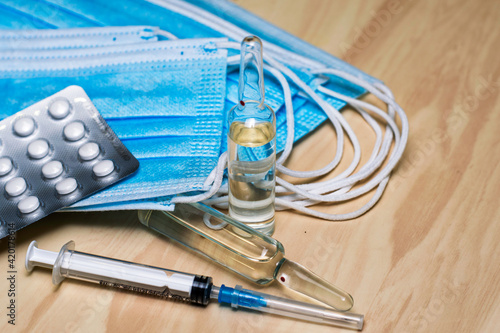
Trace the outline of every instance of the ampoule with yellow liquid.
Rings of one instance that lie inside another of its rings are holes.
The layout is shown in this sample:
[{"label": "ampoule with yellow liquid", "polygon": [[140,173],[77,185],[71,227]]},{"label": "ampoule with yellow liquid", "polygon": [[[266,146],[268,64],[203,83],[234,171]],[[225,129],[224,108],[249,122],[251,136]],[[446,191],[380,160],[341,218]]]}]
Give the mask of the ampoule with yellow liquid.
[{"label": "ampoule with yellow liquid", "polygon": [[275,215],[276,152],[276,124],[274,111],[265,102],[262,48],[262,41],[257,36],[249,36],[242,41],[239,80],[239,103],[230,110],[228,117],[229,126],[228,141],[229,206],[229,215],[235,219],[267,235],[272,235],[274,231]]}]

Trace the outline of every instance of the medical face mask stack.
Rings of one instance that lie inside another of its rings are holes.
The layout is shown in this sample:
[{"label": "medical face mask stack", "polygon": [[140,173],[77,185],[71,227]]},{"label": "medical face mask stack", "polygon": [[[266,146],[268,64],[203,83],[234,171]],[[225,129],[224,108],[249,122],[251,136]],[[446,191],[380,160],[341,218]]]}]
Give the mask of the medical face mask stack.
[{"label": "medical face mask stack", "polygon": [[[203,182],[217,162],[221,143],[226,67],[226,50],[210,49],[216,40],[199,39],[168,42],[148,42],[88,48],[74,48],[47,50],[33,50],[18,48],[15,52],[6,51],[0,52],[0,84],[3,91],[8,91],[7,107],[3,109],[4,117],[51,94],[53,90],[58,91],[69,85],[75,84],[83,87],[103,116],[127,147],[140,161],[140,168],[137,174],[107,191],[103,191],[77,204],[80,205],[102,204],[149,198],[198,190],[203,190]],[[30,32],[40,45],[44,38],[49,43],[57,43],[59,39]],[[65,30],[68,39],[86,32]],[[29,47],[29,38],[21,42]]]},{"label": "medical face mask stack", "polygon": [[[140,161],[140,171],[132,177],[74,205],[71,209],[88,210],[138,209],[172,209],[174,203],[201,201],[224,207],[227,203],[227,185],[224,176],[227,129],[224,118],[228,110],[237,103],[239,51],[239,41],[252,32],[264,40],[266,103],[276,110],[278,170],[291,176],[305,178],[323,176],[334,170],[342,157],[346,134],[354,149],[354,157],[348,168],[330,180],[310,184],[294,185],[278,177],[276,204],[280,209],[294,209],[327,219],[343,219],[356,217],[372,207],[385,189],[390,173],[399,160],[405,147],[408,133],[406,115],[395,102],[390,90],[378,80],[290,35],[225,1],[131,0],[118,1],[34,0],[23,1],[5,0],[0,7],[0,87],[5,96],[0,118],[4,118],[70,85],[81,85],[105,119],[127,147]],[[326,120],[331,121],[337,133],[337,143],[331,163],[319,170],[300,172],[288,169],[283,165],[293,148],[293,143],[312,131]],[[373,129],[377,137],[370,160],[358,169],[361,153],[356,135],[339,111],[347,103],[360,113]],[[360,209],[347,214],[327,214],[316,212],[308,207],[319,202],[337,202],[351,199],[376,189],[372,199]],[[355,99],[366,92],[372,93],[389,106],[387,112]],[[400,128],[395,122],[399,116]]]}]

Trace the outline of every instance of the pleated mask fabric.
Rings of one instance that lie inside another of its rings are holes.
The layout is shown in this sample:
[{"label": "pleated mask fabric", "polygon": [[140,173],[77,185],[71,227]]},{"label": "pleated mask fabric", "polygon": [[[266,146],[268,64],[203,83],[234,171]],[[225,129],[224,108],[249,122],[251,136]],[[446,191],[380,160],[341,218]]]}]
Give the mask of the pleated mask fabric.
[{"label": "pleated mask fabric", "polygon": [[6,29],[0,30],[0,51],[12,51],[11,55],[5,54],[3,60],[16,57],[16,51],[65,49],[80,48],[88,48],[147,42],[155,42],[159,40],[158,34],[160,30],[158,27],[142,26],[126,26],[122,27],[77,28],[65,29]]},{"label": "pleated mask fabric", "polygon": [[[29,18],[29,22],[46,22],[46,24],[38,24],[40,28],[94,27],[136,25],[153,25],[171,33],[179,38],[222,37],[235,35],[227,28],[212,27],[213,17],[195,17],[191,3],[211,11],[226,18],[223,14],[233,12],[237,7],[226,1],[216,2],[191,0],[187,1],[169,0],[128,0],[114,1],[94,0],[90,1],[68,0],[26,0],[21,3],[14,0],[5,0],[3,5],[8,6],[11,12],[17,12]],[[291,88],[294,104],[296,129],[295,134],[295,140],[299,140],[318,126],[327,119],[323,111],[312,102],[297,95],[297,90],[292,84]],[[266,74],[266,103],[275,110],[277,119],[277,152],[283,150],[286,138],[286,121],[283,94],[280,85]],[[293,36],[282,33],[275,34],[276,28],[267,22],[261,20],[259,27],[254,27],[255,32],[264,40],[269,39],[284,47],[295,43],[299,39],[291,40]],[[237,102],[238,74],[234,72],[228,72],[227,80],[226,111]],[[340,84],[330,88],[355,98],[365,91],[344,80],[337,80]],[[371,81],[375,80],[361,71],[332,56],[328,55],[335,67],[344,69]],[[256,18],[244,11],[239,11],[240,17],[231,21],[245,22],[246,20],[254,22]],[[303,77],[308,75],[307,70],[299,63],[295,64],[291,61],[292,68]],[[341,109],[345,104],[342,100],[329,99],[334,107]],[[309,46],[311,54],[320,59],[324,53]],[[309,83],[314,84],[312,75],[305,79]],[[229,55],[236,54],[229,50]]]},{"label": "pleated mask fabric", "polygon": [[[78,203],[78,206],[99,204],[149,198],[206,189],[204,181],[217,162],[221,143],[226,74],[227,50],[215,47],[216,43],[225,39],[187,39],[182,40],[79,49],[19,51],[15,58],[0,61],[0,90],[10,92],[0,113],[0,118],[4,118],[72,84],[80,85],[84,88],[100,112],[130,151],[139,159],[141,165],[137,174],[127,180]],[[5,56],[5,52],[0,52],[0,58]]]},{"label": "pleated mask fabric", "polygon": [[[171,33],[179,38],[225,37],[238,42],[247,32],[253,32],[264,40],[274,44],[266,44],[267,52],[290,68],[316,92],[315,86],[322,85],[345,96],[357,97],[366,91],[362,88],[341,78],[331,77],[327,84],[318,82],[318,77],[314,72],[319,64],[341,70],[373,83],[380,81],[336,58],[321,51],[278,29],[271,24],[257,18],[251,14],[226,1],[194,0],[133,0],[113,1],[95,0],[82,2],[77,0],[26,0],[21,4],[14,0],[5,0],[0,8],[0,16],[5,15],[5,7],[9,8],[12,25],[2,24],[9,27],[46,29],[84,27],[125,26],[123,25],[156,26]],[[294,129],[293,141],[297,141],[312,131],[328,118],[320,107],[308,97],[299,93],[297,87],[290,83],[291,92],[293,97]],[[272,76],[266,74],[266,103],[275,108],[277,124],[277,151],[283,150],[287,137],[287,125],[282,88]],[[170,207],[170,195],[135,201],[95,206],[99,209],[138,208],[149,204],[158,208]],[[225,98],[223,102],[224,114],[236,103],[237,73],[229,69],[227,74]],[[337,109],[343,108],[346,102],[318,93],[326,101]],[[127,125],[124,121],[112,125],[125,137],[131,134],[126,131]],[[219,155],[225,150],[227,128],[223,127]],[[151,135],[170,129],[151,127]],[[235,50],[228,50],[229,57],[236,54]],[[304,57],[308,57],[314,62],[304,61]],[[238,14],[237,18],[229,18],[233,14]],[[150,154],[145,148],[144,155]]]}]

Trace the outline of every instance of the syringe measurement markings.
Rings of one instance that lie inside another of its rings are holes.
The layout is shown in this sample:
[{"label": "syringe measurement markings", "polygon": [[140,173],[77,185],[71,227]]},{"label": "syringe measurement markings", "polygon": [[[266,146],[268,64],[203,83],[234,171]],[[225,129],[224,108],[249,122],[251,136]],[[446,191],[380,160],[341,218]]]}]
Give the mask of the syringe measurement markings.
[{"label": "syringe measurement markings", "polygon": [[173,295],[167,286],[164,291],[159,291],[138,287],[128,285],[119,283],[115,283],[102,280],[98,282],[99,284],[106,287],[111,287],[128,291],[137,292],[145,294],[159,297],[164,298],[173,299],[186,302],[190,302],[190,299],[179,295]]}]

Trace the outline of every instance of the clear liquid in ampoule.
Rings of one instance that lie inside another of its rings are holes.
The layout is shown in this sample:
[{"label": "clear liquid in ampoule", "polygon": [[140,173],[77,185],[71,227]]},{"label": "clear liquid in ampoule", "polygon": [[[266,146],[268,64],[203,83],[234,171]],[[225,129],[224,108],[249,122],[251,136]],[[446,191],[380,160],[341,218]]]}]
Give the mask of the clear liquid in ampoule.
[{"label": "clear liquid in ampoule", "polygon": [[268,235],[272,235],[274,231],[275,170],[276,152],[275,142],[276,122],[274,111],[265,102],[263,51],[262,41],[257,36],[246,36],[241,43],[238,95],[239,103],[231,109],[228,115],[229,132],[228,137],[229,206],[229,213],[231,217],[247,225]]},{"label": "clear liquid in ampoule", "polygon": [[273,122],[261,121],[254,118],[248,118],[244,121],[233,121],[230,125],[228,141],[229,147],[228,167],[229,173],[229,214],[234,218],[270,236],[274,232],[275,196],[275,127]]}]

